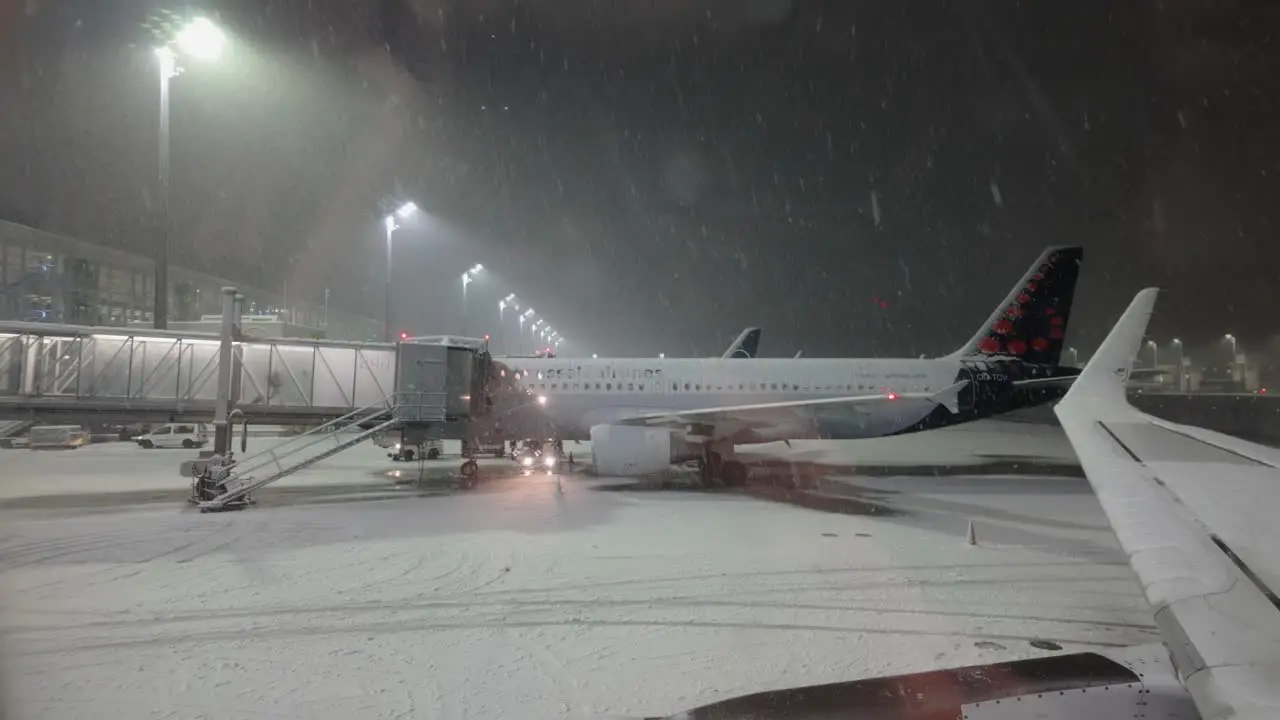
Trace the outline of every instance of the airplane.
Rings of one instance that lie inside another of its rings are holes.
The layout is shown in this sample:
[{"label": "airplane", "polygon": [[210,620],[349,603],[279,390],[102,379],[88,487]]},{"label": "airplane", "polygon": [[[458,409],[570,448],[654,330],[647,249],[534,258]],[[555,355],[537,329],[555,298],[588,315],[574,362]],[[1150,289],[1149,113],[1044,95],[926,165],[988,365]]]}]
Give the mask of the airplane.
[{"label": "airplane", "polygon": [[1164,421],[1136,410],[1128,402],[1125,389],[1158,293],[1151,287],[1140,292],[1054,410],[1150,604],[1162,642],[763,692],[721,701],[669,716],[667,720],[703,720],[756,717],[930,720],[1074,719],[1257,720],[1280,718],[1280,602],[1272,588],[1280,587],[1280,534],[1273,515],[1280,504],[1280,451],[1196,427]]},{"label": "airplane", "polygon": [[750,359],[756,357],[762,330],[758,327],[748,327],[738,336],[721,357],[721,359],[729,359],[733,358],[744,359]]},{"label": "airplane", "polygon": [[[717,479],[734,486],[747,482],[747,467],[733,459],[734,445],[801,439],[858,439],[921,431],[966,422],[1059,399],[1079,370],[1059,364],[1083,251],[1075,246],[1046,248],[970,340],[951,355],[930,359],[754,359],[747,363],[720,359],[510,359],[494,365],[500,380],[489,396],[507,437],[556,437],[562,440],[590,440],[596,474],[629,476],[648,474],[691,459],[702,463],[704,483]],[[542,422],[542,428],[517,429]]]}]

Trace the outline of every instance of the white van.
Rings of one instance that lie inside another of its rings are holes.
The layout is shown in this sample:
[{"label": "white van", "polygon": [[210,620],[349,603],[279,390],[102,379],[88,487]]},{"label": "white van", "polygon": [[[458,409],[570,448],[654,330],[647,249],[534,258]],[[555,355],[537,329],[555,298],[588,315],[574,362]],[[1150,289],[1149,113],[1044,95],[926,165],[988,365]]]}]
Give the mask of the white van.
[{"label": "white van", "polygon": [[136,438],[138,445],[145,449],[158,448],[200,448],[207,444],[208,436],[204,425],[200,423],[170,423],[154,429],[150,432]]}]

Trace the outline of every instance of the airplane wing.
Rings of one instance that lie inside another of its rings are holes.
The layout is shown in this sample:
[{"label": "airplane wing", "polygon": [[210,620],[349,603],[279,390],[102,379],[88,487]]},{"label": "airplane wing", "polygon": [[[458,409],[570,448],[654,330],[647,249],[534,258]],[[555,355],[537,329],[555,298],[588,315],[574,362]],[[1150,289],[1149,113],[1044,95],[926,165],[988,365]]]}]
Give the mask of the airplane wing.
[{"label": "airplane wing", "polygon": [[618,424],[684,429],[692,425],[707,425],[715,427],[717,436],[728,436],[744,430],[776,427],[797,421],[808,422],[825,409],[847,409],[865,411],[895,405],[907,413],[926,412],[940,404],[954,412],[958,411],[958,395],[969,381],[961,381],[940,391],[913,393],[893,393],[719,407],[638,415],[618,421]]},{"label": "airplane wing", "polygon": [[1140,292],[1055,411],[1141,584],[1176,669],[1204,719],[1275,719],[1280,716],[1280,609],[1275,591],[1280,589],[1280,527],[1275,516],[1280,505],[1280,452],[1202,429],[1164,421],[1135,410],[1125,399],[1124,386],[1154,306],[1157,290],[1149,289]]}]

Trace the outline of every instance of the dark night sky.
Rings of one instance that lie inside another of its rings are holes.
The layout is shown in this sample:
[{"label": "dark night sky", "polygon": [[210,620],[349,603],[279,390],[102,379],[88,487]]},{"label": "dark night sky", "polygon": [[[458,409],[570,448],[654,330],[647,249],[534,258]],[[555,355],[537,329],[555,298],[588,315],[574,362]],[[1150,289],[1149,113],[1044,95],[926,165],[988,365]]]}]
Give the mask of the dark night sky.
[{"label": "dark night sky", "polygon": [[[234,49],[218,67],[192,67],[174,83],[172,212],[182,261],[314,300],[332,286],[335,304],[379,316],[383,254],[378,215],[397,198],[411,198],[431,213],[397,235],[397,315],[416,331],[457,330],[457,273],[478,260],[496,273],[473,287],[477,309],[510,290],[532,303],[584,352],[711,354],[747,324],[763,325],[765,355],[945,353],[968,337],[1044,244],[1081,243],[1087,248],[1072,342],[1091,347],[1140,286],[1167,287],[1152,333],[1197,341],[1233,331],[1247,348],[1277,333],[1276,197],[1280,196],[1280,6],[1263,0],[1022,3],[759,0],[212,0],[200,8],[234,33]],[[141,23],[157,4],[70,0],[4,1],[0,27],[0,154],[0,212],[10,219],[142,252],[154,241],[156,80]]]}]

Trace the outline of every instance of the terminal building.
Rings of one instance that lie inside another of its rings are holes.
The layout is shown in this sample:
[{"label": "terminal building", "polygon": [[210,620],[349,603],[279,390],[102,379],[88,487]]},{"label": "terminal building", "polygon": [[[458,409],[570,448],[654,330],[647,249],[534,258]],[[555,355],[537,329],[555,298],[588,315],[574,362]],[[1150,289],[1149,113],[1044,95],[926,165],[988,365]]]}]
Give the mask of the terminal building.
[{"label": "terminal building", "polygon": [[[0,220],[0,321],[20,321],[119,327],[152,327],[155,285],[155,260]],[[171,329],[205,333],[218,324],[209,320],[221,316],[221,287],[234,286],[246,296],[246,332],[253,328],[262,337],[300,337],[355,341],[380,341],[383,329],[380,321],[330,310],[327,306],[287,299],[281,294],[249,287],[240,282],[193,271],[176,264],[170,267],[168,324]]]}]

